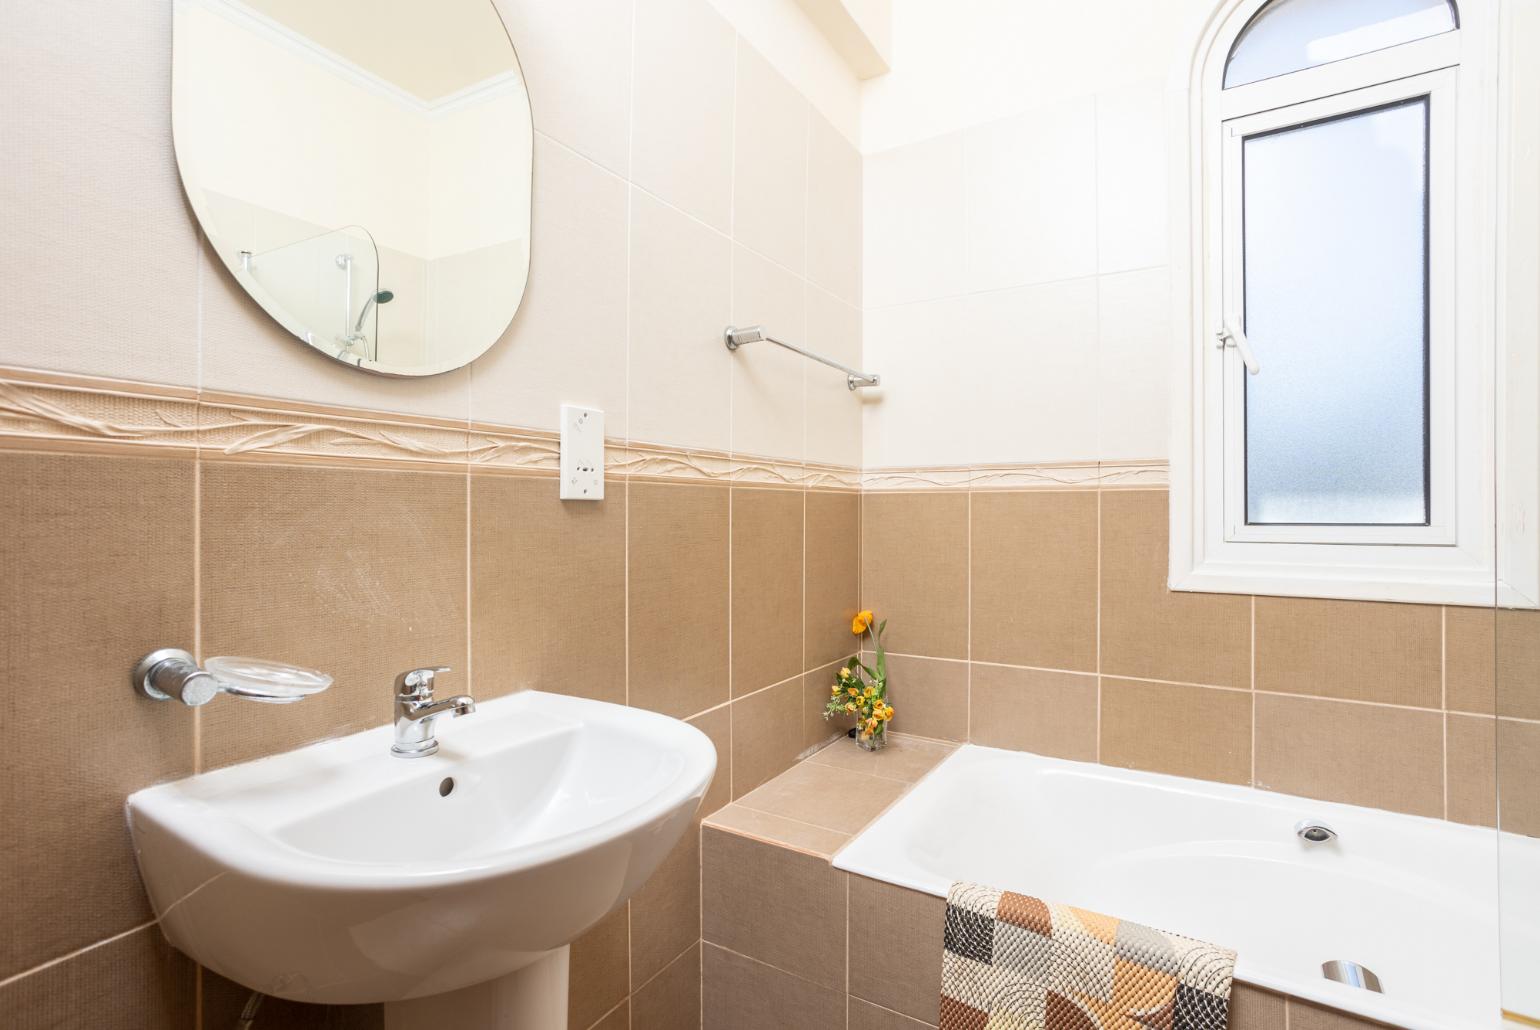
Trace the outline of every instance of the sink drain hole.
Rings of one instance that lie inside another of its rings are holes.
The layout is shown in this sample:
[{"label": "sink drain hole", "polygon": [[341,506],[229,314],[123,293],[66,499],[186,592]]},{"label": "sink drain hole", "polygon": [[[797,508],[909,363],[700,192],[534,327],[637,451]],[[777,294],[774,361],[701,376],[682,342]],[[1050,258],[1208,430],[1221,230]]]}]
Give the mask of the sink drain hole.
[{"label": "sink drain hole", "polygon": [[455,780],[451,777],[446,777],[439,783],[438,791],[441,797],[446,797],[450,795],[455,788]]}]

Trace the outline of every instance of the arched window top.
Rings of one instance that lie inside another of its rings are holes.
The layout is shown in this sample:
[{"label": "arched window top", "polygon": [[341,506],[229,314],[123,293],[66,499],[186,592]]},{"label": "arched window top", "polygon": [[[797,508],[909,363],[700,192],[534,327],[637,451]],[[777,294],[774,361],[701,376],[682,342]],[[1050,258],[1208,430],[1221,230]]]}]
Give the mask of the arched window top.
[{"label": "arched window top", "polygon": [[1450,0],[1271,0],[1244,28],[1232,49],[1225,68],[1224,87],[1229,88],[1325,64],[1451,31],[1459,26],[1456,8]]}]

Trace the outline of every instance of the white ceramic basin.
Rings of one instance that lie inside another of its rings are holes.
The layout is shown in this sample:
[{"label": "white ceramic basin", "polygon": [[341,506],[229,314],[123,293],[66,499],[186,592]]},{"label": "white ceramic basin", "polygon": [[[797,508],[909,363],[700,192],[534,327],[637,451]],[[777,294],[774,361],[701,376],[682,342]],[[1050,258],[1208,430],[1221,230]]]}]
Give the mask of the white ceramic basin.
[{"label": "white ceramic basin", "polygon": [[348,1003],[395,1001],[449,992],[508,975],[559,949],[620,905],[641,886],[688,827],[715,771],[715,751],[707,736],[683,722],[635,709],[534,691],[480,704],[472,716],[438,722],[439,754],[407,761],[390,755],[390,726],[136,792],[126,802],[140,870],[165,933],[176,947],[222,975],[257,991],[303,1002]]}]

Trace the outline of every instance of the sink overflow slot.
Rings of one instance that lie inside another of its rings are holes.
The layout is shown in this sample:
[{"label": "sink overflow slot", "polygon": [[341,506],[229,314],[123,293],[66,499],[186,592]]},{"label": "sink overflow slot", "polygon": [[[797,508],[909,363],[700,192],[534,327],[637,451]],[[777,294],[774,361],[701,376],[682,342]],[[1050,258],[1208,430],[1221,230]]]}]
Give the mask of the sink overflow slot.
[{"label": "sink overflow slot", "polygon": [[441,797],[446,797],[450,795],[455,788],[455,780],[451,777],[446,777],[439,783],[438,791]]}]

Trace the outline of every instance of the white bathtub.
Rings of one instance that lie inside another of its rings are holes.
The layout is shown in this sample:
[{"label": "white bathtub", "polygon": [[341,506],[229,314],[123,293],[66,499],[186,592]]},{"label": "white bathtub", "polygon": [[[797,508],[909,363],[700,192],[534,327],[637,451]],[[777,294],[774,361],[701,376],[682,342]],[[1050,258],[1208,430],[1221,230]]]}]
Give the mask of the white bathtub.
[{"label": "white bathtub", "polygon": [[[1246,982],[1414,1030],[1488,1030],[1501,1024],[1496,914],[1497,836],[1495,831],[1255,790],[964,745],[835,857],[839,869],[943,897],[956,879],[976,881],[1098,911],[1237,949],[1237,978]],[[1323,978],[1321,963],[1334,958],[1355,961],[1379,974],[1385,994],[1347,987]],[[1308,845],[1294,833],[1301,819],[1327,823],[1341,835],[1332,843]],[[1504,845],[1504,862],[1529,861],[1540,875],[1540,842],[1520,837],[1513,848]],[[1540,968],[1509,954],[1508,970]]]}]

